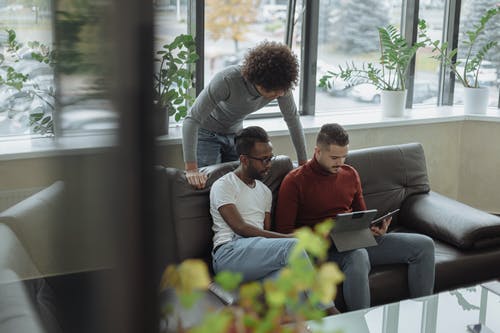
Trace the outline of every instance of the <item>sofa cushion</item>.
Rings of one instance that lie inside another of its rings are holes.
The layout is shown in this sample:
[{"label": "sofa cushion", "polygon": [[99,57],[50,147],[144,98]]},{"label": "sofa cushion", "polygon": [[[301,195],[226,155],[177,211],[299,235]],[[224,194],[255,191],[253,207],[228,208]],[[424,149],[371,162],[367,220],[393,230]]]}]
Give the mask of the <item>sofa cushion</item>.
[{"label": "sofa cushion", "polygon": [[405,226],[462,249],[478,249],[492,247],[500,245],[500,217],[484,212],[434,192],[411,196],[403,206],[401,212],[401,217],[404,217]]},{"label": "sofa cushion", "polygon": [[[360,175],[365,201],[369,209],[378,209],[378,216],[400,207],[403,201],[411,195],[419,193],[427,193],[430,189],[427,174],[426,163],[422,145],[418,143],[406,144],[369,148],[350,151],[346,163],[356,168]],[[393,220],[392,226],[396,226],[398,220],[397,215]]]}]

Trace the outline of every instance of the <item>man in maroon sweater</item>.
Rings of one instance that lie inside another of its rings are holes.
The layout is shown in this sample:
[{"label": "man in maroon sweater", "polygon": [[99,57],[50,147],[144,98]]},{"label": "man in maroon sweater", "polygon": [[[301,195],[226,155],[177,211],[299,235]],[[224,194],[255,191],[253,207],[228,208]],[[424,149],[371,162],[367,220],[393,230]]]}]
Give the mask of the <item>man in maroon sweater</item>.
[{"label": "man in maroon sweater", "polygon": [[[338,213],[366,210],[366,205],[363,196],[359,174],[352,166],[344,164],[348,151],[349,138],[347,133],[339,124],[324,124],[318,135],[313,158],[306,164],[290,172],[284,179],[279,192],[276,213],[276,231],[283,233],[290,233],[303,226],[312,226],[329,218],[334,218]],[[432,294],[434,285],[434,244],[431,238],[420,234],[398,233],[386,233],[392,218],[388,218],[379,226],[370,227],[377,241],[377,246],[339,253],[333,244],[328,252],[329,260],[336,261],[346,276],[343,286],[344,296],[348,311],[370,307],[370,295],[368,275],[372,266],[387,264],[402,263],[408,264],[408,281],[411,298]]]}]

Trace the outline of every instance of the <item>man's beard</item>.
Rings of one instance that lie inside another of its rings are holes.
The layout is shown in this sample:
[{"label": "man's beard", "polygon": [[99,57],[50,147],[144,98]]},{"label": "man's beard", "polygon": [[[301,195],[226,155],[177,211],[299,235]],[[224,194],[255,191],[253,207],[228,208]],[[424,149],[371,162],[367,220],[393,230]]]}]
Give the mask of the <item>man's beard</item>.
[{"label": "man's beard", "polygon": [[264,177],[265,173],[261,173],[254,168],[252,167],[251,166],[248,170],[248,175],[251,179],[258,180],[262,180]]}]

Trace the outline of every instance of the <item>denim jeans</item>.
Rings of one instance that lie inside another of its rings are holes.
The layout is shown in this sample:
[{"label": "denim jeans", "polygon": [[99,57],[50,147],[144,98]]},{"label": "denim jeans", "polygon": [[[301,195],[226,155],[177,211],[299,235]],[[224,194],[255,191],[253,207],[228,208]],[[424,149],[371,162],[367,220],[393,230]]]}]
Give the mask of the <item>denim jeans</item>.
[{"label": "denim jeans", "polygon": [[[244,238],[237,236],[232,240],[220,246],[215,253],[212,253],[213,261],[213,266],[215,273],[222,271],[240,272],[243,276],[243,282],[253,281],[258,280],[273,279],[277,277],[281,269],[287,265],[289,255],[297,242],[296,238],[274,238],[254,237]],[[326,309],[334,305],[333,301],[327,304],[321,304],[317,307],[321,309]],[[303,255],[309,259],[307,254],[304,250]],[[307,293],[301,296],[307,297]]]},{"label": "denim jeans", "polygon": [[221,163],[238,160],[238,155],[235,148],[234,140],[235,134],[221,134],[201,128],[199,128],[198,131],[197,157],[198,163],[198,167],[201,167]]},{"label": "denim jeans", "polygon": [[339,266],[346,276],[343,285],[344,297],[348,310],[356,310],[370,307],[370,292],[368,275],[372,266],[401,263],[408,264],[408,280],[410,297],[418,297],[432,294],[434,286],[434,275],[435,271],[434,258],[434,243],[432,239],[424,235],[408,233],[389,233],[376,238],[378,245],[371,247],[339,253],[333,245],[329,251],[329,260],[337,262]]},{"label": "denim jeans", "polygon": [[288,257],[297,241],[295,238],[275,238],[253,237],[246,238],[236,237],[233,240],[224,244],[219,247],[213,257],[213,269],[217,273],[223,270],[242,273],[243,277],[243,282],[266,279],[275,276],[287,263]]}]

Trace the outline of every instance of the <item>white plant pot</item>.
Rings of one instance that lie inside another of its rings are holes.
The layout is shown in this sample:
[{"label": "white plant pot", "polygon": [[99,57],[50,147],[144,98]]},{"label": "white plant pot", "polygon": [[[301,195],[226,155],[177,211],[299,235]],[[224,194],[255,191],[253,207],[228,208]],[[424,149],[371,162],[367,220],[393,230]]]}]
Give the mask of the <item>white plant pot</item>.
[{"label": "white plant pot", "polygon": [[383,90],[381,93],[381,97],[382,113],[384,117],[402,117],[404,114],[406,99],[407,90],[401,91],[394,91]]},{"label": "white plant pot", "polygon": [[485,87],[475,88],[470,88],[464,87],[464,99],[465,97],[464,109],[466,114],[486,114],[489,100],[489,89]]}]

